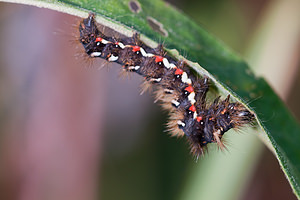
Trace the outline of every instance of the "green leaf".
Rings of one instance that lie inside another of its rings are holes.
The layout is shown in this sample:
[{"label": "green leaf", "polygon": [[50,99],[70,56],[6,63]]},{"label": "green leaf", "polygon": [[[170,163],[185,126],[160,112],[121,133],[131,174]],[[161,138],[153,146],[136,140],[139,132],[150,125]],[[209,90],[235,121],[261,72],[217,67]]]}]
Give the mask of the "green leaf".
[{"label": "green leaf", "polygon": [[[9,2],[21,3],[48,8],[81,17],[86,17],[88,12],[92,12],[96,13],[98,23],[107,26],[118,32],[130,37],[133,32],[139,32],[143,41],[148,45],[153,46],[162,41],[169,52],[175,57],[179,59],[187,59],[191,67],[197,71],[201,76],[205,74],[210,77],[213,81],[220,94],[227,94],[229,93],[239,101],[244,102],[252,111],[256,111],[258,122],[257,133],[262,137],[264,142],[273,150],[294,191],[298,198],[300,197],[300,149],[299,145],[300,137],[300,127],[298,122],[294,118],[283,103],[266,82],[264,79],[256,77],[251,71],[245,62],[227,48],[219,41],[212,36],[179,11],[168,4],[157,0],[140,0],[141,11],[137,13],[132,12],[129,7],[129,1],[115,0],[45,0],[3,0]],[[151,28],[149,21],[153,23],[159,23],[156,31]],[[249,106],[247,103],[252,99],[256,99]],[[185,58],[179,55],[184,54]]]}]

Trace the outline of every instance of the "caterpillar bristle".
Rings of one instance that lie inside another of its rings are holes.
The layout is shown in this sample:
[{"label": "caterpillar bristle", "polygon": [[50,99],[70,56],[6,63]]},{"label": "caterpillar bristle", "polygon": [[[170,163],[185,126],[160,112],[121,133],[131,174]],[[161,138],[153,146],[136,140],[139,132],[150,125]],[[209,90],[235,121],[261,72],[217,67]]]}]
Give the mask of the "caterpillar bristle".
[{"label": "caterpillar bristle", "polygon": [[124,68],[123,66],[122,68],[119,72],[118,77],[122,79],[130,79],[131,78],[131,74],[130,71],[129,71],[125,69]]},{"label": "caterpillar bristle", "polygon": [[170,113],[169,120],[167,124],[167,130],[170,134],[171,136],[182,137],[184,136],[184,132],[180,129],[179,130],[178,124],[178,120],[181,120],[183,118],[183,114],[181,112],[175,111]]},{"label": "caterpillar bristle", "polygon": [[212,103],[208,103],[207,96],[210,87],[209,78],[205,76],[201,77],[195,76],[185,61],[181,60],[176,60],[167,54],[162,44],[154,49],[144,44],[140,39],[139,34],[135,33],[132,37],[114,37],[108,36],[98,29],[94,18],[94,14],[90,14],[87,18],[82,20],[79,26],[79,31],[80,35],[79,40],[83,46],[86,54],[89,58],[101,58],[111,62],[119,63],[122,67],[121,73],[128,74],[134,72],[140,75],[145,79],[141,87],[141,94],[154,87],[155,91],[155,102],[159,101],[164,109],[170,111],[170,118],[167,124],[167,129],[172,136],[180,137],[185,136],[190,146],[191,152],[197,159],[208,151],[206,146],[210,143],[216,143],[220,150],[226,150],[226,146],[222,139],[224,133],[231,129],[238,129],[244,126],[252,123],[255,117],[244,105],[238,102],[230,102],[230,94],[224,99],[217,97]]},{"label": "caterpillar bristle", "polygon": [[141,85],[140,87],[141,89],[140,95],[141,95],[149,91],[152,91],[152,85],[149,81],[145,80],[144,80]]},{"label": "caterpillar bristle", "polygon": [[225,145],[224,144],[221,140],[222,137],[221,132],[222,131],[218,130],[217,131],[213,133],[214,139],[216,142],[219,148],[222,150],[226,149]]}]

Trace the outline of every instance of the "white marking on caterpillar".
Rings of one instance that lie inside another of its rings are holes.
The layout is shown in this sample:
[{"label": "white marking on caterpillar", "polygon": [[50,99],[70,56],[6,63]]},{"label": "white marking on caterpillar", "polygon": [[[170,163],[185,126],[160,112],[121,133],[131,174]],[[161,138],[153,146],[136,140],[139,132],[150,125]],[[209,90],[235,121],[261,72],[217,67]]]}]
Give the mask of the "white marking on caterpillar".
[{"label": "white marking on caterpillar", "polygon": [[172,100],[171,103],[176,107],[178,107],[180,104],[178,101],[174,100]]},{"label": "white marking on caterpillar", "polygon": [[189,80],[187,73],[185,72],[183,72],[182,77],[182,81],[183,83],[192,84],[192,82],[190,78]]},{"label": "white marking on caterpillar", "polygon": [[176,65],[172,63],[170,64],[170,68],[174,69],[175,67],[176,69]]},{"label": "white marking on caterpillar", "polygon": [[149,53],[147,53],[147,57],[153,57],[154,55],[155,54]]},{"label": "white marking on caterpillar", "polygon": [[173,92],[173,90],[168,89],[164,89],[165,94],[166,93],[168,93],[172,94]]},{"label": "white marking on caterpillar", "polygon": [[113,62],[117,60],[118,60],[119,57],[118,56],[114,56],[113,53],[108,59],[108,61]]},{"label": "white marking on caterpillar", "polygon": [[111,43],[111,42],[104,39],[102,39],[101,42],[102,44],[106,44]]},{"label": "white marking on caterpillar", "polygon": [[123,43],[119,42],[117,43],[122,50],[123,48],[124,50],[125,46]]},{"label": "white marking on caterpillar", "polygon": [[193,117],[195,119],[196,119],[198,115],[197,116],[197,112],[194,112]]},{"label": "white marking on caterpillar", "polygon": [[167,58],[163,58],[163,63],[166,68],[169,69],[171,68],[170,64]]},{"label": "white marking on caterpillar", "polygon": [[193,92],[188,95],[188,99],[191,103],[192,105],[195,104],[196,100],[195,99],[195,93]]},{"label": "white marking on caterpillar", "polygon": [[140,47],[140,51],[142,55],[142,56],[147,57],[147,53],[145,51],[142,47]]},{"label": "white marking on caterpillar", "polygon": [[179,120],[178,119],[177,124],[180,126],[185,127],[185,123]]},{"label": "white marking on caterpillar", "polygon": [[159,82],[163,79],[161,78],[151,78],[150,81],[153,82]]},{"label": "white marking on caterpillar", "polygon": [[99,57],[101,54],[101,52],[94,52],[89,55],[92,57]]},{"label": "white marking on caterpillar", "polygon": [[137,70],[141,67],[139,66],[129,66],[128,69],[131,70]]}]

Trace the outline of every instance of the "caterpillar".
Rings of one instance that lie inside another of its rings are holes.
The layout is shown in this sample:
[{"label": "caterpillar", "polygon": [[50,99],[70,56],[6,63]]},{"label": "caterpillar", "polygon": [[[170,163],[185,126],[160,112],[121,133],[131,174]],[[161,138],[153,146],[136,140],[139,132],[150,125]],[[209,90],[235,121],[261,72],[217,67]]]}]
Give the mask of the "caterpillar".
[{"label": "caterpillar", "polygon": [[167,127],[173,136],[185,136],[190,146],[191,151],[197,158],[202,155],[207,151],[207,144],[212,143],[216,143],[222,149],[226,148],[221,140],[224,133],[231,129],[237,129],[247,124],[250,124],[254,119],[254,114],[248,110],[245,106],[238,102],[230,102],[230,94],[223,100],[218,96],[210,105],[206,98],[209,87],[209,78],[205,76],[201,77],[195,76],[185,62],[181,60],[177,61],[167,54],[162,45],[160,45],[156,48],[149,47],[139,40],[139,36],[136,32],[132,37],[117,38],[107,36],[99,30],[96,24],[94,14],[90,13],[88,17],[80,22],[79,27],[79,42],[83,45],[85,52],[89,57],[106,59],[107,61],[119,63],[126,72],[134,72],[144,77],[144,81],[145,89],[155,84],[156,92],[156,99],[162,102],[162,107],[170,111],[170,121]]}]

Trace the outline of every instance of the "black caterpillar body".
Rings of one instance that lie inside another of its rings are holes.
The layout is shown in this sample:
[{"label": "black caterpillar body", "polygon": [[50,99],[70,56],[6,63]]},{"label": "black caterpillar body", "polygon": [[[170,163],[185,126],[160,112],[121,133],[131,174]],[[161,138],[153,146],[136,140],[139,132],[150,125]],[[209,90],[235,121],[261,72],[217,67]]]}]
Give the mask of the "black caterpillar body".
[{"label": "black caterpillar body", "polygon": [[239,102],[230,102],[230,98],[229,94],[224,100],[220,100],[220,97],[216,98],[212,104],[207,103],[206,95],[209,89],[209,80],[206,76],[201,78],[193,75],[190,71],[189,67],[182,61],[178,61],[167,55],[162,46],[154,49],[149,47],[141,42],[137,34],[132,37],[120,38],[109,37],[104,35],[97,27],[94,17],[94,14],[90,14],[87,19],[83,19],[79,26],[80,35],[79,40],[83,46],[87,55],[93,58],[103,58],[111,62],[117,62],[123,66],[123,70],[137,73],[145,78],[146,85],[157,85],[157,99],[163,103],[163,107],[170,111],[170,121],[168,124],[170,130],[173,135],[181,136],[185,135],[191,146],[191,152],[197,157],[205,152],[205,148],[208,143],[217,143],[221,149],[225,147],[221,140],[223,134],[231,128],[238,128],[253,121],[254,115]]}]

